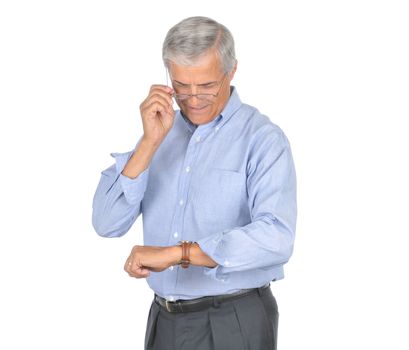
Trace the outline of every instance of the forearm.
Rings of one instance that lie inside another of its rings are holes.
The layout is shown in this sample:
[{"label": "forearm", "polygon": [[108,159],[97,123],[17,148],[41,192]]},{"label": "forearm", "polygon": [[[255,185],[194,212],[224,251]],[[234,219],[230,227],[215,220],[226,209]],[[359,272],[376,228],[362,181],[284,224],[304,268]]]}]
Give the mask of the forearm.
[{"label": "forearm", "polygon": [[146,185],[147,179],[147,174],[139,180],[131,185],[129,184],[124,188],[123,183],[127,181],[134,181],[124,176],[118,178],[118,173],[127,161],[131,152],[119,154],[112,153],[111,156],[115,156],[115,163],[108,168],[102,171],[98,185],[93,198],[92,207],[92,223],[95,230],[101,237],[119,237],[126,233],[140,214],[140,204]]},{"label": "forearm", "polygon": [[133,179],[139,176],[149,165],[158,147],[147,142],[142,138],[142,139],[132,156],[127,163],[122,171],[122,175],[126,176]]},{"label": "forearm", "polygon": [[148,168],[157,147],[148,143],[142,137],[134,151],[122,153],[111,153],[111,156],[115,158],[115,163],[101,172],[100,180],[93,199],[93,207],[92,222],[95,229],[98,234],[104,237],[119,237],[126,233],[137,218],[141,212],[141,203],[147,186],[148,178]]},{"label": "forearm", "polygon": [[295,234],[295,227],[294,222],[280,220],[271,214],[267,213],[247,225],[211,235],[198,240],[203,252],[219,263],[217,269],[230,273],[233,272],[266,268],[278,265],[282,265],[287,262],[292,254]]}]

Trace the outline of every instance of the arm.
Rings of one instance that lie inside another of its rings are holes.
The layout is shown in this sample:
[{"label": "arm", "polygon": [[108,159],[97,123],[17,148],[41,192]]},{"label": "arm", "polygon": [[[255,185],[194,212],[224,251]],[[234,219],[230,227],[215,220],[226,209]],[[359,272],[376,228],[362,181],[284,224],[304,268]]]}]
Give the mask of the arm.
[{"label": "arm", "polygon": [[140,214],[140,205],[144,195],[147,185],[149,170],[149,165],[157,147],[145,141],[142,137],[138,142],[135,151],[123,153],[110,153],[115,159],[115,163],[108,168],[101,172],[101,177],[93,199],[92,223],[95,230],[98,234],[104,237],[118,237],[124,235],[130,228]]},{"label": "arm", "polygon": [[228,273],[253,269],[261,269],[286,263],[292,254],[295,234],[296,218],[296,175],[289,143],[283,132],[279,130],[269,128],[256,138],[250,154],[247,169],[248,204],[252,219],[251,223],[241,227],[236,227],[212,234],[202,239],[197,242],[201,249],[206,254],[219,265],[214,268],[207,268],[205,273],[215,278],[226,278]]},{"label": "arm", "polygon": [[[162,247],[150,246],[143,246],[135,245],[132,250],[124,265],[124,269],[131,277],[140,278],[145,278],[149,276],[151,271],[160,272],[171,266],[178,264],[182,258],[182,247],[179,245]],[[196,243],[193,243],[190,249],[190,259],[191,265],[205,266],[209,268],[217,265],[217,263],[204,253]]]},{"label": "arm", "polygon": [[103,237],[118,237],[124,235],[130,228],[140,214],[141,210],[141,203],[147,186],[149,169],[149,165],[155,152],[173,125],[175,112],[172,107],[171,95],[173,91],[170,87],[159,85],[152,85],[148,97],[140,104],[140,109],[144,132],[143,137],[139,140],[134,152],[118,153],[112,153],[111,156],[115,157],[116,163],[102,172],[100,180],[93,199],[92,223],[96,232]]}]

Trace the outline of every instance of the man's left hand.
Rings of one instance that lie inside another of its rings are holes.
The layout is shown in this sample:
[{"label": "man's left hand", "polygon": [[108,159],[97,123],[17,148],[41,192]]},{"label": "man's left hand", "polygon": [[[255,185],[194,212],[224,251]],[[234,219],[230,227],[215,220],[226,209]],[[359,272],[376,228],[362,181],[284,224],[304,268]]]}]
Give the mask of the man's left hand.
[{"label": "man's left hand", "polygon": [[124,268],[127,273],[132,277],[139,278],[145,278],[149,276],[151,271],[160,272],[176,264],[181,260],[182,250],[180,246],[157,247],[158,246],[139,246],[137,245],[133,247],[130,255],[126,261]]}]

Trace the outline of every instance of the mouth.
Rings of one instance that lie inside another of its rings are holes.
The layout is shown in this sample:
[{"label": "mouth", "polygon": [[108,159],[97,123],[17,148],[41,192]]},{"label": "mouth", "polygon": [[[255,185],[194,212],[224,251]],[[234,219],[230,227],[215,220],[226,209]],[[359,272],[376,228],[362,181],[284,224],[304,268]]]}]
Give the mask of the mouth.
[{"label": "mouth", "polygon": [[193,112],[198,112],[202,111],[208,107],[208,105],[204,105],[206,106],[199,107],[187,106],[188,110],[189,110]]}]

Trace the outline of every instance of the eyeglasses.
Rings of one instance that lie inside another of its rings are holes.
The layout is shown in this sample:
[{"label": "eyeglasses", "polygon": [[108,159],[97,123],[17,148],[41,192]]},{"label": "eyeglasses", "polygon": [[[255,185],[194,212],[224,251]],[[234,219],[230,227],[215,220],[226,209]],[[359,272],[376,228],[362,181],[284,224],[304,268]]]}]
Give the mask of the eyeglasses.
[{"label": "eyeglasses", "polygon": [[[216,82],[215,81],[216,85],[220,84],[220,86],[216,94],[210,93],[189,94],[183,93],[173,93],[172,96],[176,99],[180,101],[183,101],[195,96],[197,98],[200,100],[204,100],[209,102],[213,102],[215,98],[217,98],[220,92],[227,74],[225,73],[223,77],[220,81]],[[167,84],[169,87],[168,80],[168,70],[166,70],[167,72],[166,76]]]}]

